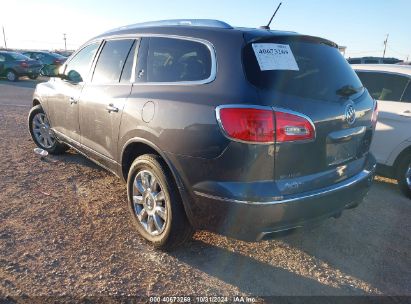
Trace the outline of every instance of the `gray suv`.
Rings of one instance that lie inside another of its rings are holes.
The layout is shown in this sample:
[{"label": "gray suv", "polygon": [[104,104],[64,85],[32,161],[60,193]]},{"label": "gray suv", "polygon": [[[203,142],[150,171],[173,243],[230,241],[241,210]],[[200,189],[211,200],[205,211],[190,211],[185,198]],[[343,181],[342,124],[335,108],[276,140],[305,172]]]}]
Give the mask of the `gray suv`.
[{"label": "gray suv", "polygon": [[336,44],[325,39],[293,33],[250,28],[234,28],[223,22],[212,20],[173,20],[127,26],[107,32],[90,40],[74,53],[48,82],[37,85],[28,121],[29,129],[35,144],[53,154],[61,153],[72,147],[127,182],[128,203],[136,230],[157,248],[169,249],[186,241],[196,229],[206,229],[244,240],[259,240],[272,233],[288,230],[340,215],[343,210],[357,206],[369,190],[375,169],[375,160],[369,151],[377,116],[376,104],[349,65],[339,52]]}]

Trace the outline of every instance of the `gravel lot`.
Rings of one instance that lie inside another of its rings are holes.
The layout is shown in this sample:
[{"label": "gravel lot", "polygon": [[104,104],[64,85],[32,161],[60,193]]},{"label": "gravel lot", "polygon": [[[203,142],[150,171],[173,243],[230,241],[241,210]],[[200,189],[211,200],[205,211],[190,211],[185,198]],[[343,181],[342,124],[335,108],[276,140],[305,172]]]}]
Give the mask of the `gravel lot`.
[{"label": "gravel lot", "polygon": [[27,130],[26,121],[35,82],[26,80],[11,84],[0,80],[0,226],[0,297],[17,298],[50,295],[58,296],[145,295],[228,295],[270,296],[275,295],[411,295],[411,201],[401,195],[394,181],[378,178],[364,203],[354,210],[347,210],[338,220],[330,219],[320,226],[309,230],[301,230],[291,235],[257,243],[246,243],[206,232],[197,232],[191,242],[172,253],[157,252],[133,231],[127,210],[125,185],[112,175],[73,151],[58,157],[49,157],[42,161],[33,152],[34,145]]}]

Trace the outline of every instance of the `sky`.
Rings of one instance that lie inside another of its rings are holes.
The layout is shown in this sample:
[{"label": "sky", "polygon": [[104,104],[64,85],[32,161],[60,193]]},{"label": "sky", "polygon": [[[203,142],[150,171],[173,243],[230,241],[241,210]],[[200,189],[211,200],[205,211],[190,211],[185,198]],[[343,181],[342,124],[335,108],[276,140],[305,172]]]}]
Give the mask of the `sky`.
[{"label": "sky", "polygon": [[[41,49],[64,49],[63,33],[67,34],[67,49],[75,49],[92,37],[113,28],[140,22],[168,19],[219,19],[234,26],[257,27],[267,23],[280,0],[166,0],[64,0],[1,0],[0,26],[5,27],[7,47],[12,48]],[[411,60],[411,0],[282,0],[283,4],[273,22],[271,28],[277,30],[290,30],[305,34],[323,37],[347,47],[346,57],[383,56],[385,35],[389,34],[386,57],[394,57]],[[3,35],[0,31],[0,47],[4,47]]]}]

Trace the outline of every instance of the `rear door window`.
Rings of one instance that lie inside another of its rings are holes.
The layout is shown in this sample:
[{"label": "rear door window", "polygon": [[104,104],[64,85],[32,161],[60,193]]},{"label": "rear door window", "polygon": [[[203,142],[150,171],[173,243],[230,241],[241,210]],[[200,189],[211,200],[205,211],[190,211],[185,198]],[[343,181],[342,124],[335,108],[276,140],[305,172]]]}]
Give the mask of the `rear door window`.
[{"label": "rear door window", "polygon": [[211,70],[212,62],[210,50],[205,44],[199,42],[188,40],[171,38],[153,37],[149,39],[149,45],[147,61],[147,82],[185,82],[207,80],[211,75]]},{"label": "rear door window", "polygon": [[123,83],[130,83],[132,74],[132,70],[134,62],[134,58],[136,49],[136,47],[139,43],[139,41],[138,40],[133,43],[132,47],[127,56],[127,59],[124,66],[123,70],[121,74],[120,82]]},{"label": "rear door window", "polygon": [[97,61],[92,80],[92,83],[118,83],[126,61],[132,47],[135,42],[135,39],[125,39],[123,40],[110,40],[105,43]]},{"label": "rear door window", "polygon": [[399,75],[380,72],[357,72],[363,84],[368,90],[370,94],[374,99],[386,101],[400,101],[406,87],[409,81],[407,77]]}]

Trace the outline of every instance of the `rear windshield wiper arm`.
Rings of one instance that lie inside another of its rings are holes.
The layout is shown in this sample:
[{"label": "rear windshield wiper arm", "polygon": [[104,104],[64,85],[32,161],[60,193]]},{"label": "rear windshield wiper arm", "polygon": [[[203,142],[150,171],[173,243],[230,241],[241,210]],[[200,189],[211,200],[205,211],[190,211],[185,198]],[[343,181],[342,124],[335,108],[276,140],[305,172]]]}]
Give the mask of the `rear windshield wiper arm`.
[{"label": "rear windshield wiper arm", "polygon": [[357,93],[362,89],[362,87],[356,88],[350,85],[347,85],[342,87],[336,91],[336,94],[344,97],[348,97]]}]

